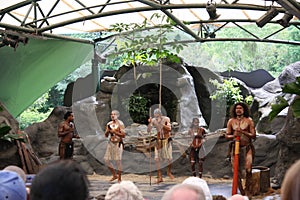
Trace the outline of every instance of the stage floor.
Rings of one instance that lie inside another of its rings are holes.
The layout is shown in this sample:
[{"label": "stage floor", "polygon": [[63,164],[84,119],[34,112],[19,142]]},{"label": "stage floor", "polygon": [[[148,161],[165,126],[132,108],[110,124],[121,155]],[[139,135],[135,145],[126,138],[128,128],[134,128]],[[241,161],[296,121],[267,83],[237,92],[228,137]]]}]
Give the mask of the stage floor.
[{"label": "stage floor", "polygon": [[[150,181],[150,176],[144,175],[124,174],[122,180],[129,180],[134,182],[141,191],[145,199],[150,200],[160,200],[166,190],[167,190],[176,184],[181,183],[185,179],[189,177],[175,177],[175,180],[170,180],[168,176],[164,176],[164,182],[160,183],[161,184],[156,184],[156,176],[151,176],[151,184]],[[117,182],[109,182],[110,177],[112,176],[93,175],[88,177],[91,183],[90,190],[90,199],[94,200],[104,198],[106,192],[110,186]],[[231,180],[223,179],[212,179],[203,177],[203,179],[207,181],[212,195],[221,195],[227,198],[231,196],[232,185]],[[280,200],[279,196],[278,191],[272,191],[270,193],[252,197],[252,200]]]}]

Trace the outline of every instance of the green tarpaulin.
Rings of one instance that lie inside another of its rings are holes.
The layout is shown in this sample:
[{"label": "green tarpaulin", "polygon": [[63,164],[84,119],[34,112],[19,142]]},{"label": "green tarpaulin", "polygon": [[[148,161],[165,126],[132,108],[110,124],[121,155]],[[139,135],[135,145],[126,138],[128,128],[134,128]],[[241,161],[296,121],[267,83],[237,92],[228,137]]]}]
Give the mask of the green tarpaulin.
[{"label": "green tarpaulin", "polygon": [[91,59],[93,55],[93,45],[76,42],[50,39],[46,40],[36,39],[30,39],[28,44],[24,45],[22,43],[14,50],[13,48],[6,46],[1,47],[0,50],[0,100],[5,106],[8,111],[15,117],[17,116],[49,89],[81,65]]}]

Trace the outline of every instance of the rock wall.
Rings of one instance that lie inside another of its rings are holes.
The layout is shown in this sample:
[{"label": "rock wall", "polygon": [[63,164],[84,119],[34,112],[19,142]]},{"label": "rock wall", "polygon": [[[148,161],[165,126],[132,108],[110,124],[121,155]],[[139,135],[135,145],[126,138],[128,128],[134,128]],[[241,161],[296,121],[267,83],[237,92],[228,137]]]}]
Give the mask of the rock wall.
[{"label": "rock wall", "polygon": [[298,118],[294,118],[294,117],[292,112],[290,108],[288,112],[287,118],[284,125],[280,131],[276,134],[276,138],[279,143],[278,148],[279,153],[278,151],[277,163],[275,173],[276,174],[275,179],[278,183],[279,184],[281,184],[283,180],[286,171],[293,163],[299,159],[300,159],[300,132],[299,134],[300,126],[300,119]]}]

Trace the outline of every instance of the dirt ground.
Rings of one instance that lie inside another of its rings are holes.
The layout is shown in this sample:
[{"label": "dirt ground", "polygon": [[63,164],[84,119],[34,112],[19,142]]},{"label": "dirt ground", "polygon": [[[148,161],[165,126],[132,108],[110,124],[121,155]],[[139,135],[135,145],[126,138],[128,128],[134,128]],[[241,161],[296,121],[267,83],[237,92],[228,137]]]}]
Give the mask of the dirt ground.
[{"label": "dirt ground", "polygon": [[[145,184],[149,183],[150,185],[150,175],[129,174],[123,174],[122,176],[122,180],[129,180],[134,182],[135,183],[141,183]],[[260,195],[254,196],[250,199],[253,200],[260,200],[265,198],[266,197],[270,197],[269,200],[277,200],[280,193],[280,189],[276,190],[270,188],[268,192]],[[208,184],[220,184],[225,183],[229,184],[232,183],[232,179],[214,179],[210,178],[204,177],[202,178],[207,181]],[[181,182],[187,178],[189,177],[187,176],[183,176],[175,177],[174,180],[170,180],[168,177],[164,176],[164,183],[173,184],[181,183]],[[105,175],[93,174],[95,175],[90,175],[88,176],[89,180],[98,180],[105,181],[109,182],[109,181],[111,177],[110,175]],[[156,174],[151,174],[151,182],[152,184],[156,184]]]},{"label": "dirt ground", "polygon": [[[127,180],[132,180],[130,181],[141,183],[150,182],[150,175],[129,174],[123,174],[122,177],[122,179]],[[111,177],[110,175],[105,175],[93,174],[95,175],[90,175],[88,176],[89,180],[97,180],[108,181],[112,178]],[[228,183],[232,181],[229,179],[217,179],[205,178],[206,177],[202,178],[206,180],[208,184],[215,183]],[[180,177],[175,177],[175,179],[171,181],[167,176],[164,180],[164,182],[180,183],[184,180],[190,176],[178,176]],[[152,173],[151,176],[151,180],[154,184],[156,180],[156,174]]]}]

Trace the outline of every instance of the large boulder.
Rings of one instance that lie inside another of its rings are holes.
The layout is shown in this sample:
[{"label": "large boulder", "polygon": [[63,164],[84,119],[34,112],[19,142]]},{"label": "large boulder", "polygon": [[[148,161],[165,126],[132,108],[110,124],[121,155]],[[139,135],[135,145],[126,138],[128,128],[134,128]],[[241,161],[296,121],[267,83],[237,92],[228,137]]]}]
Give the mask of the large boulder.
[{"label": "large boulder", "polygon": [[283,127],[282,128],[276,135],[277,141],[278,139],[279,144],[276,169],[275,170],[276,174],[275,178],[279,185],[282,183],[285,174],[287,169],[297,160],[300,159],[300,135],[299,131],[300,127],[300,119],[294,117],[291,108],[289,108],[288,114]]},{"label": "large boulder", "polygon": [[[253,88],[260,88],[267,83],[274,80],[274,78],[270,73],[265,70],[261,69],[260,69],[249,72],[230,71],[220,72],[221,76],[226,77],[234,77],[244,82],[248,87]],[[260,78],[257,78],[258,77]]]},{"label": "large boulder", "polygon": [[36,123],[33,124],[25,128],[24,130],[29,136],[31,143],[32,147],[36,153],[38,157],[43,158],[48,158],[52,156],[57,156],[58,152],[58,145],[59,139],[57,135],[58,126],[60,122],[64,121],[64,114],[71,108],[62,106],[61,107],[57,107],[53,109],[53,110],[47,119],[42,122]]}]

